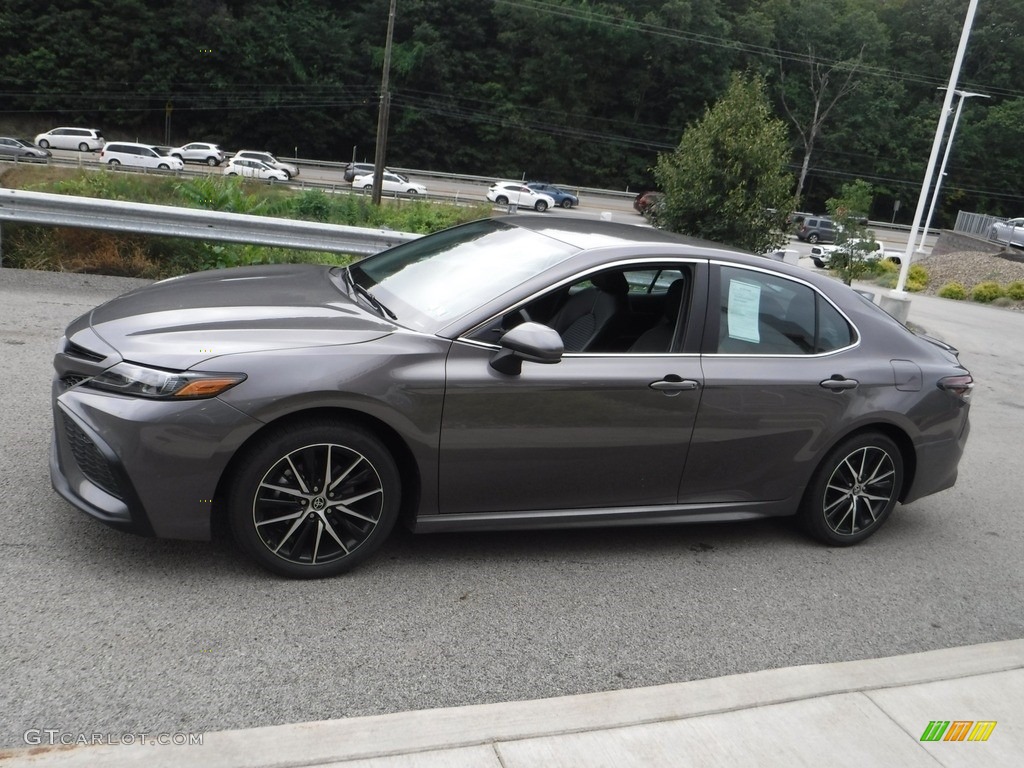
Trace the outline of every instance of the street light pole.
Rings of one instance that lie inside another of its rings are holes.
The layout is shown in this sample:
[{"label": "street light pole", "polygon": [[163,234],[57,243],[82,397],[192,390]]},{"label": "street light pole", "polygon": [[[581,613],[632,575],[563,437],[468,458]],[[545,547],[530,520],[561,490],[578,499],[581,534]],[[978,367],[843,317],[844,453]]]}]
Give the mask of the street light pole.
[{"label": "street light pole", "polygon": [[390,102],[389,78],[396,7],[396,0],[391,0],[388,21],[381,86],[375,153],[374,173],[372,189],[372,201],[373,205],[379,205],[381,201],[384,163],[388,129]]},{"label": "street light pole", "polygon": [[939,191],[945,175],[947,165],[964,102],[966,99],[974,97],[991,98],[987,95],[966,91],[956,90],[955,94],[959,97],[953,121],[947,141],[943,158],[933,192],[930,206],[921,237],[915,252],[919,254],[923,252],[924,241],[930,228],[934,212],[939,195]]},{"label": "street light pole", "polygon": [[[978,0],[970,0],[961,36],[949,80],[943,105],[918,203],[903,259],[897,285],[891,296],[894,302],[906,302],[905,286],[914,248],[917,238],[929,189],[930,189],[939,152],[945,132],[946,123],[951,110],[953,98],[978,4]],[[893,305],[896,314],[904,319],[909,308],[898,309]]]}]

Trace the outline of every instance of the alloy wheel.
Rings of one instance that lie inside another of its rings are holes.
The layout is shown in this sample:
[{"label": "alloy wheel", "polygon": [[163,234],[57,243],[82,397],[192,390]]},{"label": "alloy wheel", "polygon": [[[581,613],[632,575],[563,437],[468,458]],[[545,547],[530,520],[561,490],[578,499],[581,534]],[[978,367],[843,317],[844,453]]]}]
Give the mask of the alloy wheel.
[{"label": "alloy wheel", "polygon": [[826,525],[838,536],[851,536],[864,532],[883,519],[887,510],[893,502],[897,493],[897,472],[893,459],[887,451],[880,447],[870,445],[857,448],[839,462],[826,482],[822,510]]}]

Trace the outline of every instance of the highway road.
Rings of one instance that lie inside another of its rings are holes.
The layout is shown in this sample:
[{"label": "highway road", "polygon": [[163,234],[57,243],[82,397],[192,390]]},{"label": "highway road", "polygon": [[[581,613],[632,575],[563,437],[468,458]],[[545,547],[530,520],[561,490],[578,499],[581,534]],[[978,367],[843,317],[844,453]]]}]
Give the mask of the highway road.
[{"label": "highway road", "polygon": [[1018,467],[1024,422],[1019,383],[1024,377],[1024,313],[914,296],[909,319],[958,346],[978,381],[972,413],[973,429],[956,488],[898,509],[883,531],[859,547],[832,550],[811,541],[783,521],[610,530],[418,536],[398,533],[375,559],[345,577],[316,582],[284,581],[257,570],[228,543],[159,542],[118,533],[80,514],[51,491],[48,476],[50,358],[65,323],[96,304],[139,283],[128,279],[1,269],[0,274],[0,345],[5,361],[0,441],[0,746],[21,746],[27,729],[58,729],[64,733],[196,732],[455,705],[524,699],[652,685],[793,665],[884,656],[1023,637],[1024,475]]}]

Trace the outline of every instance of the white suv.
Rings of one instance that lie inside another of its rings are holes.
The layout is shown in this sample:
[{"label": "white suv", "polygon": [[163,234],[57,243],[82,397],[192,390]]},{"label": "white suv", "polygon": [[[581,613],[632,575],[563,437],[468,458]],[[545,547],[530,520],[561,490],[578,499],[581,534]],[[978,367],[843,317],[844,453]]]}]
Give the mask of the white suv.
[{"label": "white suv", "polygon": [[542,212],[555,205],[554,197],[534,190],[519,182],[497,182],[490,187],[486,195],[487,199],[501,205],[510,204],[532,208],[538,212]]},{"label": "white suv", "polygon": [[103,148],[105,141],[102,132],[96,129],[69,127],[60,127],[38,135],[35,138],[34,143],[45,150],[51,148],[77,150],[84,152],[94,151]]},{"label": "white suv", "polygon": [[153,145],[128,142],[110,142],[105,145],[99,155],[100,162],[115,166],[119,165],[164,170],[181,170],[185,163],[179,158],[164,154]]},{"label": "white suv", "polygon": [[186,162],[196,162],[205,163],[212,167],[220,165],[224,160],[224,153],[217,144],[201,142],[193,142],[182,146],[170,149],[169,154]]},{"label": "white suv", "polygon": [[285,163],[278,160],[270,153],[261,151],[241,150],[233,154],[233,159],[244,159],[255,160],[263,163],[286,174],[288,179],[299,175],[299,170],[296,165]]}]

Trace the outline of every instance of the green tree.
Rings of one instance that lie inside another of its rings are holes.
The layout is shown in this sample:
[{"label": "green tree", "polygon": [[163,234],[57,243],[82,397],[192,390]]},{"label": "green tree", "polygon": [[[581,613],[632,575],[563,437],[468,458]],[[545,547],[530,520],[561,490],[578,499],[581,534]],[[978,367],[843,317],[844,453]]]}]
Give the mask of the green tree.
[{"label": "green tree", "polygon": [[837,249],[830,257],[829,266],[847,285],[851,285],[853,280],[858,279],[870,270],[868,255],[879,248],[873,234],[866,226],[866,215],[871,206],[873,193],[872,186],[863,180],[859,179],[851,183],[843,185],[840,195],[827,201],[826,206],[836,225],[837,235],[836,243]]},{"label": "green tree", "polygon": [[785,225],[792,210],[793,177],[786,169],[789,153],[785,124],[772,115],[766,98],[764,80],[759,76],[734,74],[725,95],[704,113],[703,118],[686,129],[676,150],[660,156],[655,171],[656,178],[665,195],[658,214],[659,225],[667,229],[718,241],[755,252],[766,252],[786,243]]}]

